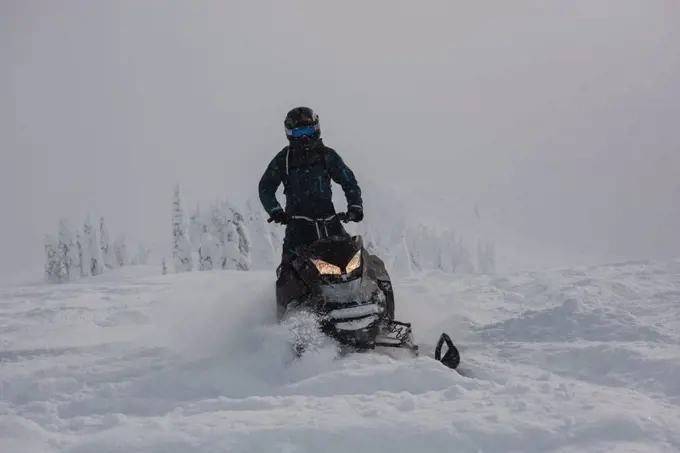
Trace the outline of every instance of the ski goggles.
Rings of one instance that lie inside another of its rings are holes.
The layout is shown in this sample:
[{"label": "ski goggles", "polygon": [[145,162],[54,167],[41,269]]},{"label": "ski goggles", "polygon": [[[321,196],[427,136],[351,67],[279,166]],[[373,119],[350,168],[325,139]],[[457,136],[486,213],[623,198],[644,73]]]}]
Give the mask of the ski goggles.
[{"label": "ski goggles", "polygon": [[289,136],[297,138],[297,137],[308,136],[312,135],[317,132],[320,128],[318,124],[310,126],[306,126],[292,129],[286,129],[286,134]]}]

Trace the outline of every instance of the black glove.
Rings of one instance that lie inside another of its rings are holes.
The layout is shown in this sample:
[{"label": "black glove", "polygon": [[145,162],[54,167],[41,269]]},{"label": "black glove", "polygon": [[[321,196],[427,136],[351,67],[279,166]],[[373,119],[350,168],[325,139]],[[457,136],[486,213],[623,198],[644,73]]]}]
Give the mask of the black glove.
[{"label": "black glove", "polygon": [[348,216],[347,216],[349,221],[358,222],[360,222],[364,217],[364,215],[362,207],[353,205],[349,207],[347,212]]},{"label": "black glove", "polygon": [[277,209],[270,214],[270,221],[272,221],[281,224],[285,224],[287,223],[289,219],[287,214],[281,209]]}]

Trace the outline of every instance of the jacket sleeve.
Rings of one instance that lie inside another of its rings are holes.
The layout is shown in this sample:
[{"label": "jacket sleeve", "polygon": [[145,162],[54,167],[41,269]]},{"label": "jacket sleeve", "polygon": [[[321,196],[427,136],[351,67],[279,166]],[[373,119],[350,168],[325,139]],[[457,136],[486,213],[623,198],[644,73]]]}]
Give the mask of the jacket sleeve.
[{"label": "jacket sleeve", "polygon": [[363,204],[361,190],[356,179],[354,174],[350,168],[345,164],[343,160],[335,150],[328,148],[328,166],[330,175],[335,182],[341,185],[347,199],[348,207],[352,206],[356,206],[363,209]]},{"label": "jacket sleeve", "polygon": [[259,198],[266,212],[270,215],[275,211],[282,209],[276,197],[276,192],[279,186],[282,182],[282,177],[280,160],[281,154],[280,153],[272,159],[260,180],[258,190],[259,188]]}]

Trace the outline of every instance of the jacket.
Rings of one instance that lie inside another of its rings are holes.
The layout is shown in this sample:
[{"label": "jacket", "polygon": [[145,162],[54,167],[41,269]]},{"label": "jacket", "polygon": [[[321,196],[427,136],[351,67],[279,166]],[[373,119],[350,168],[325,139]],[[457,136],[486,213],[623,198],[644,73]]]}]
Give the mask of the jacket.
[{"label": "jacket", "polygon": [[270,162],[259,183],[259,198],[266,212],[270,215],[277,210],[282,209],[275,195],[279,185],[283,183],[286,202],[285,212],[289,215],[299,215],[311,217],[316,217],[335,214],[332,199],[331,181],[338,183],[343,189],[348,205],[363,208],[361,190],[352,171],[335,150],[322,144],[310,150],[299,149],[288,146],[281,150]]}]

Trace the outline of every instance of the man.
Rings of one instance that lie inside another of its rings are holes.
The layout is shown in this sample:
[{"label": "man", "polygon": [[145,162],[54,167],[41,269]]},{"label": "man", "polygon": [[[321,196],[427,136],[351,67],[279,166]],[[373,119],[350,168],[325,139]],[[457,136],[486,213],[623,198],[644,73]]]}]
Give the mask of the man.
[{"label": "man", "polygon": [[[259,183],[259,197],[265,210],[275,222],[287,225],[283,246],[281,267],[286,266],[295,256],[296,247],[313,243],[318,237],[316,226],[310,222],[292,219],[289,217],[296,215],[315,218],[336,214],[332,200],[331,180],[341,185],[346,197],[348,206],[348,220],[358,222],[363,219],[363,204],[360,189],[353,173],[336,151],[324,145],[321,139],[319,117],[313,110],[307,107],[298,107],[289,111],[284,121],[284,125],[289,144],[274,157],[268,166]],[[329,235],[348,235],[339,219],[335,220],[327,226]],[[275,193],[282,182],[286,199],[285,211],[276,199]]]}]

